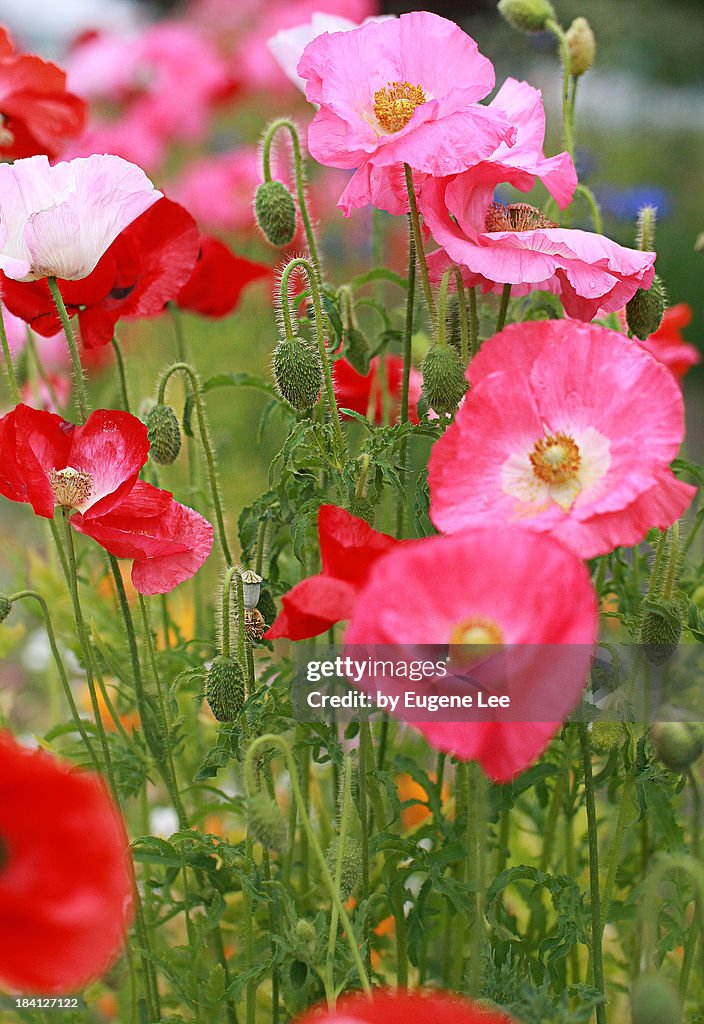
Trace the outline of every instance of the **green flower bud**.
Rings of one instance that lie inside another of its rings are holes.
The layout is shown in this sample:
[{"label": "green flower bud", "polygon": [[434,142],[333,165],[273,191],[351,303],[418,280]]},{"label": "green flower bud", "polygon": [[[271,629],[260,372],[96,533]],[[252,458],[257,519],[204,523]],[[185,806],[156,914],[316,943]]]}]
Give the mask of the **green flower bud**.
[{"label": "green flower bud", "polygon": [[576,77],[580,76],[590,69],[593,64],[596,52],[596,41],[590,25],[585,17],[575,18],[565,34],[569,48],[571,60],[570,65],[571,74]]},{"label": "green flower bud", "polygon": [[222,656],[215,658],[208,673],[205,692],[207,701],[214,716],[219,722],[230,722],[235,721],[241,712],[245,697],[244,677],[241,666],[233,658]]},{"label": "green flower bud", "polygon": [[666,607],[671,614],[667,617],[651,607],[645,610],[641,622],[639,641],[643,646],[645,657],[653,664],[659,665],[664,663],[675,654],[682,632],[682,625],[679,608],[673,602],[669,602]]},{"label": "green flower bud", "polygon": [[370,360],[370,348],[368,340],[362,332],[355,327],[351,327],[343,334],[343,354],[352,367],[361,375],[365,375],[369,372]]},{"label": "green flower bud", "polygon": [[308,919],[303,918],[297,921],[295,927],[295,938],[301,945],[310,948],[317,942],[317,934],[314,923]]},{"label": "green flower bud", "polygon": [[323,373],[319,355],[298,336],[291,339],[282,339],[275,349],[273,359],[273,374],[277,388],[281,396],[297,411],[304,412],[312,408],[318,400],[323,381]]},{"label": "green flower bud", "polygon": [[696,723],[684,722],[667,722],[661,721],[655,723],[651,730],[651,739],[659,760],[670,770],[680,772],[687,768],[699,758],[704,750],[704,741],[701,730]]},{"label": "green flower bud", "polygon": [[499,0],[498,10],[511,27],[523,32],[538,32],[545,31],[547,21],[555,18],[555,12],[548,0]]},{"label": "green flower bud", "polygon": [[362,498],[354,497],[347,503],[347,510],[353,515],[363,520],[372,526],[374,525],[376,510],[376,506],[374,502],[367,498]]},{"label": "green flower bud", "polygon": [[258,225],[269,242],[273,245],[279,247],[287,245],[293,240],[296,230],[296,209],[292,196],[284,184],[279,181],[270,181],[261,184],[257,190],[255,198],[255,214]]},{"label": "green flower bud", "polygon": [[591,731],[591,744],[594,751],[601,754],[605,754],[619,748],[624,738],[623,728],[621,723],[617,721],[608,719],[603,719],[593,723]]},{"label": "green flower bud", "polygon": [[263,789],[251,796],[248,802],[248,824],[254,838],[262,845],[276,852],[283,853],[286,849],[288,838],[288,832],[287,825],[275,801]]},{"label": "green flower bud", "polygon": [[[360,880],[362,869],[362,846],[359,840],[351,836],[347,836],[343,849],[340,882],[340,897],[343,902],[349,899]],[[326,853],[326,862],[331,875],[334,881],[336,876],[338,851],[339,847],[339,836],[335,836],[329,846]]]},{"label": "green flower bud", "polygon": [[626,317],[628,326],[635,337],[642,341],[646,340],[651,334],[655,333],[661,324],[666,304],[666,294],[664,286],[660,278],[656,275],[650,290],[638,289],[632,299],[626,304]]},{"label": "green flower bud", "polygon": [[632,995],[632,1024],[680,1024],[682,1017],[682,1009],[680,1001],[672,985],[665,979],[657,975],[645,975],[638,979],[634,987]]},{"label": "green flower bud", "polygon": [[12,605],[8,598],[5,594],[0,594],[0,623],[5,622],[11,611]]},{"label": "green flower bud", "polygon": [[468,387],[460,360],[455,349],[448,345],[439,345],[435,344],[427,353],[421,365],[421,370],[423,377],[422,392],[429,406],[438,414],[453,413]]},{"label": "green flower bud", "polygon": [[181,449],[181,433],[178,420],[172,407],[161,404],[157,404],[150,409],[145,418],[150,446],[150,453],[153,460],[158,464],[169,465],[175,461]]}]

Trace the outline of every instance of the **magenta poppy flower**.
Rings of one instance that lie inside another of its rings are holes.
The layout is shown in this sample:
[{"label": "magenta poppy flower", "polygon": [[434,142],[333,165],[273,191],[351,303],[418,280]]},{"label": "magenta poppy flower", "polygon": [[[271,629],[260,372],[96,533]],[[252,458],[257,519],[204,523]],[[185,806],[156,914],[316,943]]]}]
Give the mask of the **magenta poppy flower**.
[{"label": "magenta poppy flower", "polygon": [[132,579],[138,591],[145,594],[164,593],[195,574],[211,552],[213,537],[212,527],[200,514],[174,501],[172,495],[137,479],[150,453],[146,426],[127,412],[99,410],[91,414],[84,426],[71,425],[55,414],[20,405],[0,419],[0,493],[11,500],[30,503],[36,515],[52,519],[56,506],[74,510],[69,521],[77,531],[92,537],[110,553],[119,558],[133,558]]},{"label": "magenta poppy flower", "polygon": [[[92,273],[78,281],[61,280],[57,282],[69,315],[77,317],[82,341],[87,349],[95,349],[110,343],[118,320],[155,316],[162,312],[166,303],[176,299],[181,289],[190,279],[198,258],[200,238],[196,223],[185,209],[164,197],[160,199],[122,231],[105,253]],[[47,281],[18,282],[5,278],[2,282],[2,294],[7,307],[45,338],[62,328]]]},{"label": "magenta poppy flower", "polygon": [[7,732],[0,736],[0,980],[20,992],[65,994],[82,988],[105,972],[120,952],[132,912],[132,884],[128,865],[129,846],[121,816],[100,779],[67,766],[47,753],[31,751],[19,746]]},{"label": "magenta poppy flower", "polygon": [[322,1005],[309,1010],[295,1020],[295,1024],[410,1024],[421,1021],[425,1024],[512,1024],[513,1019],[498,1010],[494,1011],[451,993],[435,991],[390,991],[374,988],[371,998],[362,992],[345,995],[338,999],[334,1011]]},{"label": "magenta poppy flower", "polygon": [[[408,679],[368,679],[370,690],[403,694],[407,690],[465,694],[471,692],[463,672],[469,667],[473,681],[494,691],[504,675],[510,682],[511,711],[504,717],[482,713],[475,721],[465,712],[454,713],[455,720],[443,720],[440,714],[422,722],[423,712],[398,711],[436,748],[466,760],[478,760],[486,774],[499,783],[508,781],[541,754],[560,725],[578,703],[590,663],[598,622],[597,600],[586,569],[580,559],[551,538],[538,536],[515,525],[468,531],[449,537],[434,537],[402,544],[373,565],[366,585],[357,596],[344,644],[352,657],[369,648],[375,658],[409,661],[427,659],[419,645],[438,645],[449,652],[448,675],[409,685]],[[477,663],[467,661],[475,647],[483,652]],[[453,680],[452,668],[456,662],[460,680]]]},{"label": "magenta poppy flower", "polygon": [[652,527],[664,529],[683,514],[696,490],[674,477],[670,468],[685,434],[681,391],[669,371],[629,338],[601,327],[562,320],[512,325],[485,343],[468,371],[472,386],[447,433],[433,447],[429,463],[430,515],[437,528],[450,534],[472,526],[517,522],[533,530],[550,533],[582,557],[589,558],[640,542]]},{"label": "magenta poppy flower", "polygon": [[140,168],[116,156],[97,155],[51,165],[45,156],[37,156],[0,165],[0,206],[3,215],[0,225],[0,269],[10,278],[20,281],[29,281],[52,276],[68,280],[78,280],[88,276],[119,233],[162,196]]},{"label": "magenta poppy flower", "polygon": [[494,87],[494,72],[491,63],[478,52],[477,44],[454,23],[429,12],[414,12],[385,22],[369,23],[351,31],[322,34],[308,44],[297,67],[298,74],[307,81],[306,97],[320,106],[309,128],[308,143],[311,155],[322,164],[344,168],[357,168],[362,182],[378,168],[399,167],[406,163],[419,172],[443,176],[457,173],[492,155],[502,141],[511,142],[516,132],[503,114],[477,103]]},{"label": "magenta poppy flower", "polygon": [[371,567],[380,556],[400,542],[375,530],[369,524],[341,508],[333,505],[321,505],[318,516],[318,527],[322,567],[321,573],[303,580],[292,588],[282,599],[283,608],[264,638],[270,640],[284,637],[294,640],[306,639],[320,634],[336,623],[349,618],[355,604],[358,593],[368,578]]},{"label": "magenta poppy flower", "polygon": [[[558,227],[530,205],[521,203],[504,206],[493,201],[496,176],[491,168],[488,181],[477,181],[472,170],[449,179],[425,179],[419,201],[424,221],[441,249],[429,256],[432,276],[437,280],[450,262],[462,267],[464,282],[470,286],[480,285],[484,291],[500,291],[504,284],[513,285],[516,296],[536,289],[549,290],[559,294],[567,315],[588,322],[600,311],[613,312],[624,306],[639,288],[648,289],[652,283],[656,254],[625,248],[599,234]],[[516,172],[507,170],[501,180],[511,180]]]}]

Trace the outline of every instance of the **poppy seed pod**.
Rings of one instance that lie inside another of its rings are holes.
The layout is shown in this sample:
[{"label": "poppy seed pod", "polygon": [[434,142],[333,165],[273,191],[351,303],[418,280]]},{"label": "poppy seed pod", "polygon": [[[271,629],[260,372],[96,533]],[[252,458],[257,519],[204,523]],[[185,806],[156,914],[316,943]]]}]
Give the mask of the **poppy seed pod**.
[{"label": "poppy seed pod", "polygon": [[626,305],[626,316],[628,327],[638,340],[644,341],[660,327],[663,318],[666,302],[666,293],[661,279],[656,275],[649,290],[638,289],[633,297]]},{"label": "poppy seed pod", "polygon": [[285,851],[288,838],[288,832],[287,825],[275,801],[265,791],[261,790],[251,796],[248,802],[248,823],[253,836],[261,845],[280,853]]},{"label": "poppy seed pod", "polygon": [[267,181],[258,187],[255,198],[255,214],[257,223],[268,241],[273,245],[280,247],[287,245],[292,241],[296,231],[296,208],[292,197],[289,191],[281,181]]},{"label": "poppy seed pod", "polygon": [[[340,897],[343,902],[349,899],[361,878],[362,864],[362,846],[359,840],[351,836],[347,836],[343,848],[340,881]],[[335,836],[329,846],[326,853],[326,862],[331,875],[334,881],[336,876],[338,852],[339,848],[339,836]]]},{"label": "poppy seed pod", "polygon": [[318,400],[323,381],[322,366],[317,352],[310,347],[299,337],[281,340],[274,351],[273,362],[273,374],[277,388],[281,396],[297,411],[304,412],[312,408]]},{"label": "poppy seed pod", "polygon": [[163,404],[157,404],[150,409],[145,419],[150,445],[150,455],[155,462],[162,465],[171,465],[179,455],[181,447],[181,432],[177,417],[171,407]]},{"label": "poppy seed pod", "polygon": [[551,19],[555,19],[555,12],[548,0],[501,0],[498,4],[498,10],[511,27],[523,32],[541,32],[546,30],[546,23]]},{"label": "poppy seed pod", "polygon": [[674,721],[670,722],[661,721],[654,724],[651,731],[651,738],[658,758],[666,767],[673,771],[680,772],[685,770],[699,758],[704,750],[704,739],[700,726],[696,723]]},{"label": "poppy seed pod", "polygon": [[12,606],[10,601],[5,594],[0,594],[0,623],[4,622],[10,614]]},{"label": "poppy seed pod", "polygon": [[234,659],[224,656],[215,658],[208,673],[206,684],[206,699],[215,718],[222,722],[230,722],[235,720],[241,712],[245,697],[244,678],[241,667]]}]

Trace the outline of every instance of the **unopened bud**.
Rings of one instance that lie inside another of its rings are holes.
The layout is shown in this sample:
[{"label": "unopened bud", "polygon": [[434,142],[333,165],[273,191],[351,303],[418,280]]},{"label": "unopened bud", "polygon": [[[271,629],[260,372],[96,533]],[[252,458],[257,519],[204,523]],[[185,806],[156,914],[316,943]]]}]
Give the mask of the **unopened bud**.
[{"label": "unopened bud", "polygon": [[575,18],[566,33],[566,37],[570,53],[570,72],[575,77],[579,77],[592,67],[596,52],[596,41],[590,25],[585,17]]},{"label": "unopened bud", "polygon": [[687,768],[699,758],[704,750],[704,742],[701,726],[697,723],[672,721],[672,722],[659,721],[654,724],[651,730],[651,739],[659,760],[670,770],[680,772]]},{"label": "unopened bud", "polygon": [[12,606],[11,602],[5,594],[0,594],[0,623],[4,622],[10,614]]},{"label": "unopened bud", "polygon": [[262,845],[276,852],[282,853],[286,850],[288,835],[287,825],[276,803],[263,789],[251,796],[248,802],[248,820],[249,828],[254,838]]},{"label": "unopened bud", "polygon": [[546,30],[546,23],[550,20],[555,18],[555,12],[548,0],[499,0],[498,10],[511,27],[524,32],[540,32]]},{"label": "unopened bud", "polygon": [[460,360],[455,349],[448,345],[435,344],[427,353],[421,365],[423,379],[422,392],[429,406],[438,414],[453,413],[468,387]]},{"label": "unopened bud", "polygon": [[666,294],[664,286],[660,278],[656,275],[649,290],[639,289],[627,304],[626,309],[626,318],[629,329],[636,338],[643,341],[658,330],[662,321],[666,303]]},{"label": "unopened bud", "polygon": [[343,354],[352,367],[361,375],[365,376],[369,372],[370,358],[370,348],[368,340],[360,330],[354,327],[351,327],[344,332],[343,341]]},{"label": "unopened bud", "polygon": [[296,230],[296,208],[290,192],[282,182],[273,180],[261,184],[257,190],[255,198],[255,214],[258,225],[269,242],[273,245],[280,247],[287,245],[293,240]]},{"label": "unopened bud", "polygon": [[607,719],[603,719],[593,723],[591,730],[591,744],[593,749],[596,753],[603,754],[609,753],[621,746],[624,739],[624,731],[621,723],[615,720]]},{"label": "unopened bud", "polygon": [[[340,897],[343,902],[349,899],[361,878],[362,868],[362,850],[361,841],[349,835],[345,841],[342,853],[340,884]],[[327,866],[334,881],[336,877],[338,852],[339,848],[339,836],[335,836],[327,849],[326,856]]]},{"label": "unopened bud", "polygon": [[236,720],[242,709],[245,698],[244,678],[241,666],[234,659],[224,656],[220,656],[215,658],[208,673],[206,684],[206,699],[215,718],[221,722],[231,722]]},{"label": "unopened bud", "polygon": [[323,371],[318,353],[314,350],[299,337],[295,337],[288,339],[282,339],[275,349],[273,359],[273,372],[276,385],[281,396],[297,411],[304,412],[312,408],[318,400],[323,381]]},{"label": "unopened bud", "polygon": [[367,498],[354,497],[347,503],[347,510],[353,515],[373,526],[376,514],[376,506],[374,502]]},{"label": "unopened bud", "polygon": [[302,918],[297,921],[295,927],[295,936],[297,941],[306,947],[311,947],[317,942],[317,934],[314,923],[308,919]]},{"label": "unopened bud", "polygon": [[654,974],[640,977],[635,984],[632,996],[632,1024],[680,1024],[682,1017],[682,1007],[679,999],[672,985],[664,978]]},{"label": "unopened bud", "polygon": [[173,463],[178,456],[181,448],[181,433],[179,423],[173,409],[169,406],[162,404],[156,404],[150,409],[145,418],[150,446],[150,453],[153,460],[158,464],[169,465]]},{"label": "unopened bud", "polygon": [[667,661],[675,654],[682,632],[682,624],[680,610],[675,602],[668,602],[662,604],[662,609],[646,608],[642,616],[639,641],[643,646],[643,651],[647,659],[653,664],[660,665]]}]

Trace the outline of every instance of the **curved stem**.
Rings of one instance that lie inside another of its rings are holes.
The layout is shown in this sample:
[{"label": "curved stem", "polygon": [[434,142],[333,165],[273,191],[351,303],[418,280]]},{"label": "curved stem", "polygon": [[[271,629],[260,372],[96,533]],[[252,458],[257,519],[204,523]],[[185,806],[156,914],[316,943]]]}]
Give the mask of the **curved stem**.
[{"label": "curved stem", "polygon": [[565,146],[570,157],[574,158],[574,151],[573,128],[571,116],[570,91],[571,69],[571,54],[566,34],[559,24],[552,19],[548,19],[545,24],[545,28],[555,36],[560,46],[563,71],[563,93],[562,97],[563,107],[563,126]]},{"label": "curved stem", "polygon": [[20,393],[14,368],[13,361],[5,328],[2,311],[0,308],[0,341],[4,358],[5,368],[12,398],[15,405],[21,401]]},{"label": "curved stem", "polygon": [[113,336],[111,343],[115,353],[122,404],[125,411],[129,413],[131,411],[128,393],[127,382],[124,361],[120,347],[116,336]]},{"label": "curved stem", "polygon": [[295,125],[290,119],[281,118],[272,122],[267,129],[263,140],[262,153],[264,182],[271,182],[271,147],[275,134],[282,129],[287,130],[290,136],[292,147],[297,199],[311,260],[314,267],[317,280],[322,284],[322,277],[321,266],[318,249],[307,204],[305,189],[305,179],[298,131]]},{"label": "curved stem", "polygon": [[218,539],[226,564],[231,565],[233,560],[227,542],[222,505],[216,470],[213,445],[210,439],[198,375],[189,364],[181,362],[173,365],[162,374],[158,389],[158,403],[163,404],[167,385],[171,377],[178,372],[185,374],[189,379],[193,393],[201,440],[207,463],[210,489],[216,520]]},{"label": "curved stem", "polygon": [[76,388],[76,399],[81,421],[85,421],[88,415],[88,404],[84,373],[80,358],[78,347],[68,314],[55,277],[48,277],[47,282],[59,315],[70,353],[73,365]]},{"label": "curved stem", "polygon": [[414,187],[412,170],[408,164],[404,164],[405,179],[409,202],[410,215],[415,249],[424,293],[434,331],[437,326],[437,312],[430,282],[418,207]]},{"label": "curved stem", "polygon": [[312,850],[317,860],[322,879],[338,912],[363,989],[370,996],[372,991],[370,982],[359,952],[351,922],[329,871],[326,860],[311,824],[303,799],[298,779],[295,762],[289,744],[278,734],[266,734],[255,739],[248,749],[245,760],[246,775],[250,793],[255,787],[256,783],[254,779],[253,764],[257,752],[266,745],[272,745],[278,747],[285,759],[294,798],[298,808],[298,813]]},{"label": "curved stem", "polygon": [[585,200],[589,207],[595,232],[601,234],[603,230],[601,212],[598,203],[592,191],[589,187],[580,183],[576,186],[575,195],[581,195]]}]

